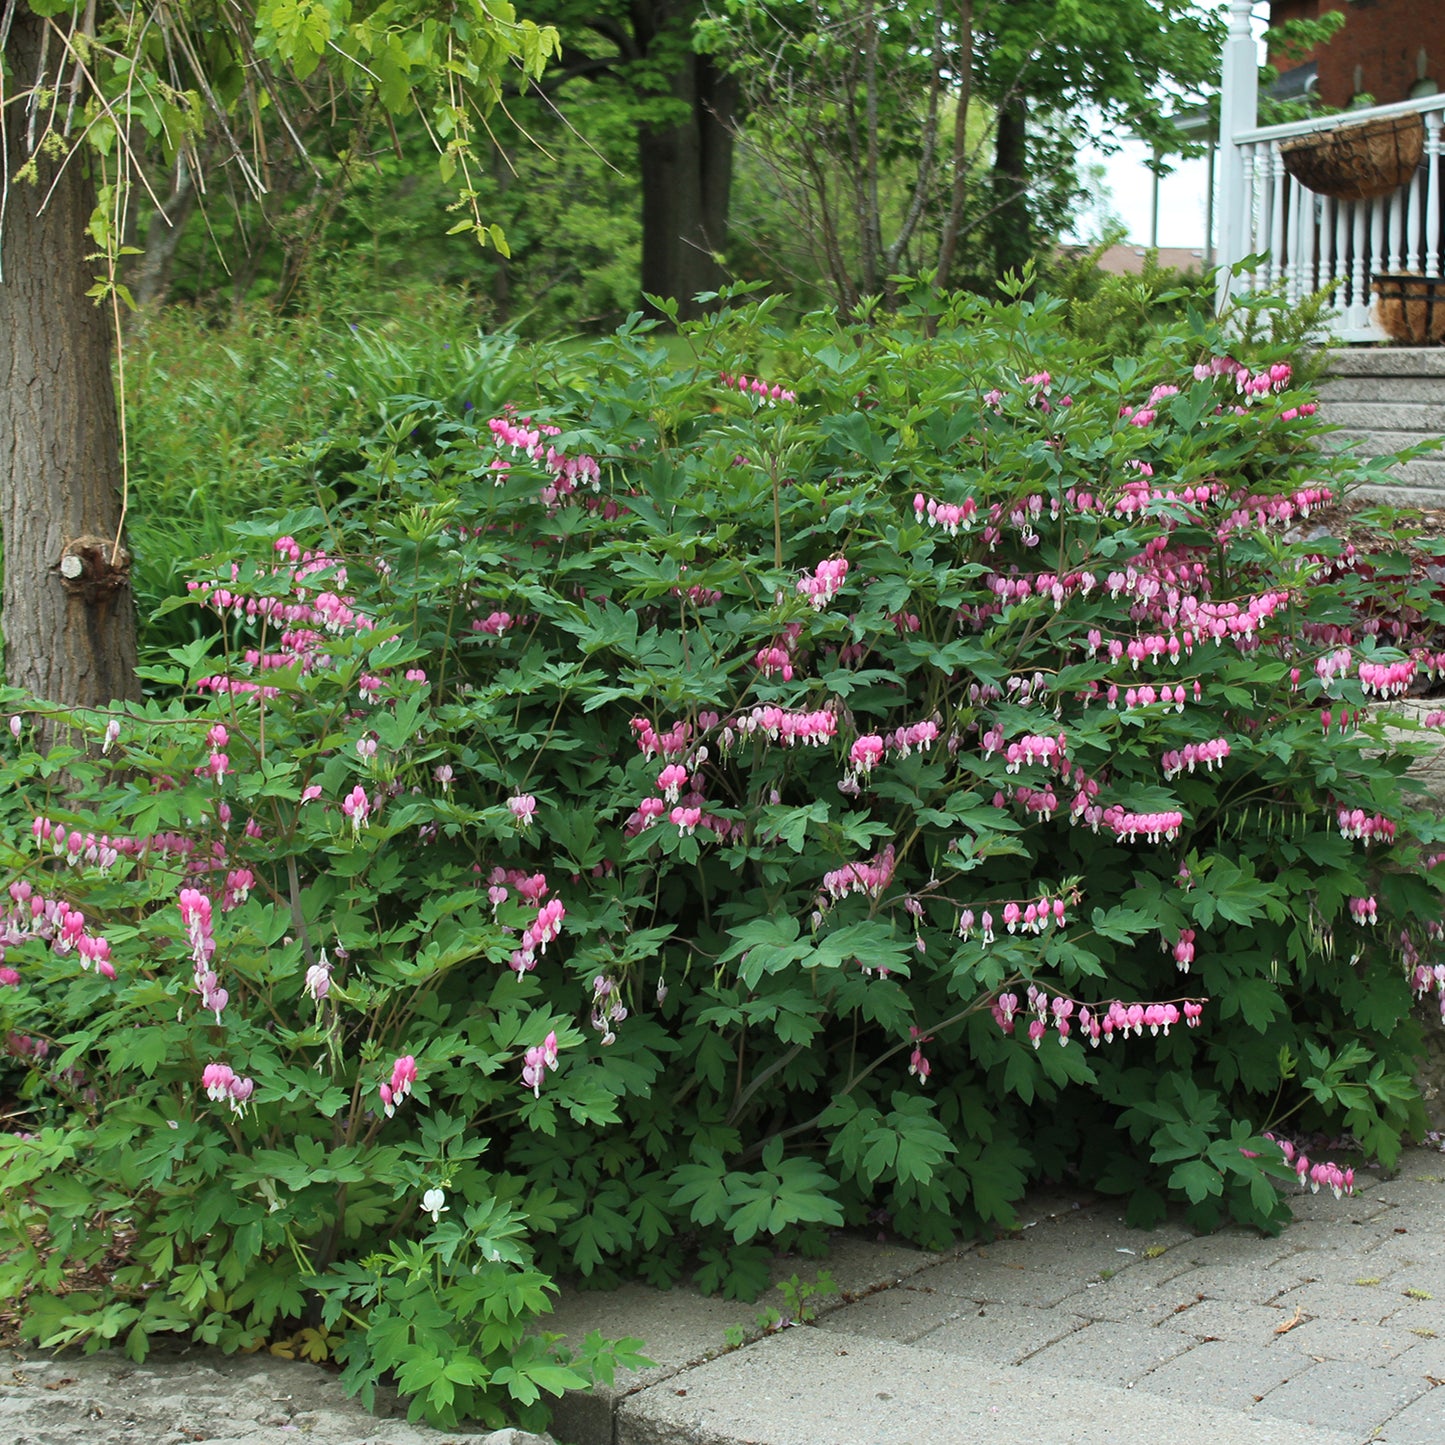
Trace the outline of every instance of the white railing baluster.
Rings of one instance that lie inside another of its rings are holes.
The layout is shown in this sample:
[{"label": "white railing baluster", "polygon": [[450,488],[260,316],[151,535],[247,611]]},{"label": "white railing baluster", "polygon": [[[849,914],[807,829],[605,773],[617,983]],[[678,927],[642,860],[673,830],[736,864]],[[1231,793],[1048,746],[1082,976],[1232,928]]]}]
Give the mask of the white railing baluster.
[{"label": "white railing baluster", "polygon": [[1281,258],[1282,281],[1286,297],[1292,301],[1298,299],[1299,283],[1299,212],[1298,199],[1300,187],[1286,173],[1282,181],[1282,196],[1285,222]]},{"label": "white railing baluster", "polygon": [[1427,192],[1425,208],[1425,225],[1423,270],[1429,275],[1436,276],[1440,275],[1441,255],[1440,244],[1441,238],[1442,176],[1442,116],[1438,110],[1426,114],[1425,177]]},{"label": "white railing baluster", "polygon": [[[1247,254],[1263,255],[1268,249],[1269,162],[1267,146],[1256,145],[1251,148],[1249,164],[1250,190],[1250,205],[1247,219],[1248,233]],[[1250,273],[1249,279],[1251,286],[1267,284],[1262,263]]]},{"label": "white railing baluster", "polygon": [[1373,275],[1388,268],[1381,262],[1385,252],[1385,219],[1382,201],[1377,199],[1368,203],[1370,212],[1370,230],[1369,249],[1364,281],[1363,303],[1367,309],[1372,301],[1371,283]]},{"label": "white railing baluster", "polygon": [[[1236,290],[1280,286],[1291,300],[1339,281],[1334,299],[1342,314],[1334,324],[1339,340],[1379,339],[1381,333],[1371,319],[1373,274],[1414,270],[1438,277],[1445,266],[1445,93],[1325,118],[1268,128],[1252,125],[1254,94],[1245,62],[1248,0],[1231,0],[1231,43],[1224,82],[1237,101],[1222,115],[1223,153],[1219,170],[1221,227],[1217,260],[1226,269],[1245,254],[1266,254],[1256,274],[1235,282]],[[1425,126],[1423,166],[1396,192],[1374,200],[1347,202],[1317,196],[1286,175],[1279,143],[1365,122],[1419,114]]]},{"label": "white railing baluster", "polygon": [[1367,315],[1368,306],[1367,243],[1367,205],[1363,202],[1353,202],[1352,206],[1353,214],[1353,253],[1349,304],[1344,313],[1346,324],[1352,328],[1362,325],[1362,312]]},{"label": "white railing baluster", "polygon": [[1424,173],[1418,168],[1409,181],[1406,194],[1402,199],[1402,207],[1407,210],[1406,243],[1402,261],[1402,270],[1419,270],[1423,269],[1422,204],[1422,185]]},{"label": "white railing baluster", "polygon": [[1271,285],[1278,285],[1285,274],[1284,262],[1285,215],[1284,200],[1285,172],[1283,158],[1276,146],[1270,146],[1269,153],[1271,223],[1269,249],[1268,277]]},{"label": "white railing baluster", "polygon": [[1331,200],[1330,204],[1335,214],[1335,263],[1329,279],[1339,278],[1341,283],[1335,290],[1333,304],[1337,307],[1344,305],[1348,294],[1348,271],[1350,252],[1350,209],[1347,202]]}]

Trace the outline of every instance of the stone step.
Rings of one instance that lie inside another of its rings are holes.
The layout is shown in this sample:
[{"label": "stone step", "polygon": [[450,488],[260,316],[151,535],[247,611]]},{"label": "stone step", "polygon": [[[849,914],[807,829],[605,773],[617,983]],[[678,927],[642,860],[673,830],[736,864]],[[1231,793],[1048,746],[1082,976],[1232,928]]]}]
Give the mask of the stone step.
[{"label": "stone step", "polygon": [[1373,376],[1365,378],[1353,376],[1327,376],[1316,388],[1319,399],[1328,404],[1344,403],[1351,404],[1387,403],[1392,402],[1445,404],[1445,375],[1437,376]]},{"label": "stone step", "polygon": [[1424,442],[1439,442],[1440,438],[1434,434],[1423,434],[1412,431],[1381,429],[1366,430],[1346,427],[1322,436],[1322,441],[1335,448],[1352,447],[1360,456],[1380,456],[1404,450]]},{"label": "stone step", "polygon": [[1445,509],[1445,461],[1415,461],[1391,467],[1379,482],[1358,488],[1359,495],[1396,506],[1440,510]]},{"label": "stone step", "polygon": [[1354,495],[1364,499],[1398,508],[1417,509],[1434,512],[1445,510],[1445,480],[1432,486],[1420,486],[1385,484],[1361,486]]},{"label": "stone step", "polygon": [[[1434,454],[1426,457],[1396,464],[1386,469],[1378,481],[1360,486],[1357,494],[1399,506],[1414,506],[1429,509],[1445,509],[1445,455]],[[1357,444],[1356,454],[1362,459],[1383,454],[1394,448],[1385,445],[1380,437],[1370,434],[1335,432],[1321,437],[1324,446],[1335,447]]]},{"label": "stone step", "polygon": [[1442,379],[1441,393],[1435,404],[1377,400],[1356,397],[1348,401],[1328,401],[1320,410],[1326,422],[1360,432],[1414,432],[1436,437],[1445,434],[1445,379]]},{"label": "stone step", "polygon": [[1353,347],[1340,349],[1330,353],[1329,374],[1339,377],[1445,377],[1445,347]]}]

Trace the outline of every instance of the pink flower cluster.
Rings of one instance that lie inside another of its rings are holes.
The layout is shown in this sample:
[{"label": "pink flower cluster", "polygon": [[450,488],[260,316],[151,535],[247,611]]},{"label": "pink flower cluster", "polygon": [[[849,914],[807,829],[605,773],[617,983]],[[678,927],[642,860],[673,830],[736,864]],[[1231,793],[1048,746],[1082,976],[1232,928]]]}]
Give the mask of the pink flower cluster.
[{"label": "pink flower cluster", "polygon": [[530,827],[536,810],[536,798],[530,795],[518,795],[507,799],[507,807],[521,828],[526,829]]},{"label": "pink flower cluster", "polygon": [[[1289,604],[1289,592],[1280,590],[1262,593],[1250,598],[1243,606],[1234,602],[1216,603],[1201,601],[1191,595],[1180,597],[1179,616],[1194,632],[1197,637],[1218,642],[1230,641],[1242,649],[1255,644],[1265,624]],[[1186,652],[1190,640],[1186,637]]]},{"label": "pink flower cluster", "polygon": [[856,893],[877,899],[891,882],[896,866],[895,850],[891,842],[871,860],[855,862],[824,874],[823,891],[827,900],[837,901]]},{"label": "pink flower cluster", "polygon": [[1353,662],[1352,652],[1346,646],[1322,655],[1315,663],[1315,672],[1320,681],[1327,684],[1339,676],[1347,674]]},{"label": "pink flower cluster", "polygon": [[1353,897],[1348,900],[1349,912],[1356,923],[1362,925],[1372,925],[1378,923],[1377,900],[1372,896],[1366,897]]},{"label": "pink flower cluster", "polygon": [[615,1025],[621,1024],[628,1016],[628,1010],[621,1000],[618,988],[614,981],[604,975],[594,977],[590,1021],[591,1027],[601,1035],[600,1044],[607,1047],[616,1041]]},{"label": "pink flower cluster", "polygon": [[782,402],[795,402],[797,398],[796,393],[777,384],[769,384],[757,377],[750,378],[745,374],[733,374],[724,372],[718,377],[725,388],[733,389],[762,401],[773,403]]},{"label": "pink flower cluster", "polygon": [[[550,439],[561,435],[558,426],[542,423],[533,425],[531,417],[518,416],[513,408],[508,407],[502,416],[489,419],[487,426],[499,450],[508,447],[514,454],[521,453],[534,462],[545,466],[551,478],[539,491],[538,499],[551,515],[567,499],[583,487],[595,492],[600,489],[601,473],[597,459],[585,453],[570,457],[552,445]],[[507,478],[511,463],[498,455],[491,463],[495,484],[500,487]]]},{"label": "pink flower cluster", "polygon": [[1368,843],[1376,841],[1393,842],[1396,832],[1396,825],[1381,815],[1366,815],[1362,809],[1340,808],[1337,813],[1337,823],[1342,837],[1350,840],[1363,839]]},{"label": "pink flower cluster", "polygon": [[834,739],[837,732],[837,715],[830,710],[792,711],[773,706],[755,706],[752,710],[733,719],[722,729],[721,742],[724,750],[730,749],[738,737],[762,735],[770,741],[781,742],[785,747],[797,744],[819,746]]},{"label": "pink flower cluster", "polygon": [[939,726],[935,720],[925,720],[912,724],[900,726],[885,736],[884,741],[889,751],[906,758],[916,751],[921,753],[929,750],[940,736]]},{"label": "pink flower cluster", "polygon": [[320,952],[317,962],[311,965],[305,974],[304,987],[306,993],[319,1005],[330,992],[333,967],[324,948]]},{"label": "pink flower cluster", "polygon": [[517,417],[512,413],[507,415],[488,419],[487,427],[499,447],[507,447],[537,459],[543,456],[543,435],[552,437],[560,434],[560,428],[553,426],[531,427],[531,417]]},{"label": "pink flower cluster", "polygon": [[[1117,685],[1111,684],[1104,693],[1106,705],[1111,711],[1116,708],[1122,696],[1125,710],[1153,706],[1157,701],[1166,707],[1173,706],[1177,713],[1183,711],[1188,698],[1183,683],[1173,686],[1166,684],[1157,689],[1152,684],[1142,684],[1126,688],[1122,694]],[[1194,685],[1195,702],[1199,702],[1201,694],[1200,684],[1196,678]]]},{"label": "pink flower cluster", "polygon": [[77,830],[67,831],[63,824],[53,823],[48,817],[38,816],[32,821],[32,835],[38,843],[49,844],[52,854],[72,868],[87,864],[106,873],[120,857],[120,851],[108,835],[82,834]]},{"label": "pink flower cluster", "polygon": [[[1354,1168],[1342,1169],[1333,1162],[1312,1163],[1303,1151],[1297,1151],[1292,1142],[1267,1132],[1263,1137],[1276,1144],[1280,1149],[1285,1161],[1295,1172],[1301,1190],[1307,1189],[1317,1194],[1322,1187],[1329,1189],[1337,1199],[1353,1194]],[[1250,1157],[1254,1157],[1250,1151],[1245,1151]]]},{"label": "pink flower cluster", "polygon": [[[1124,483],[1112,509],[1115,516],[1128,517],[1145,513],[1159,504],[1174,507],[1180,506],[1198,508],[1204,507],[1223,494],[1223,487],[1216,483],[1202,483],[1177,489],[1171,486],[1155,486],[1151,481],[1153,471],[1149,464],[1135,461],[1132,465],[1141,475]],[[1089,505],[1080,505],[1079,510],[1094,510],[1092,495],[1083,494]]]},{"label": "pink flower cluster", "polygon": [[546,876],[541,873],[529,875],[519,870],[494,867],[488,877],[489,889],[488,895],[494,910],[509,899],[508,885],[515,889],[520,897],[529,903],[536,904],[546,897],[549,888]]},{"label": "pink flower cluster", "polygon": [[[1107,650],[1111,661],[1119,661],[1126,657],[1135,671],[1146,661],[1154,664],[1167,657],[1171,663],[1179,663],[1183,646],[1177,634],[1166,637],[1152,634],[1131,639],[1126,644],[1119,641],[1110,641]],[[1104,643],[1099,629],[1090,629],[1086,635],[1087,655],[1092,658]]]},{"label": "pink flower cluster", "polygon": [[528,1048],[525,1053],[522,1074],[523,1084],[532,1089],[535,1097],[540,1097],[540,1090],[548,1070],[555,1070],[558,1064],[559,1047],[555,1031],[550,1031],[542,1043]]},{"label": "pink flower cluster", "polygon": [[85,915],[62,898],[48,898],[22,878],[9,885],[10,905],[0,917],[0,986],[17,986],[22,978],[18,971],[4,964],[7,949],[35,938],[48,942],[54,954],[62,957],[75,952],[84,972],[93,965],[100,976],[113,980],[116,976],[108,940],[88,928]]},{"label": "pink flower cluster", "polygon": [[49,1056],[50,1045],[45,1039],[11,1031],[6,1036],[4,1042],[4,1051],[7,1056],[23,1059],[34,1059],[37,1063],[42,1062]]},{"label": "pink flower cluster", "polygon": [[977,504],[971,497],[958,504],[948,503],[925,497],[920,493],[915,495],[913,503],[915,514],[920,521],[926,518],[928,526],[941,528],[947,535],[954,536],[961,530],[969,530],[977,513]]},{"label": "pink flower cluster", "polygon": [[852,744],[849,754],[850,769],[866,776],[885,756],[885,745],[882,736],[871,734],[860,737]]},{"label": "pink flower cluster", "polygon": [[1366,696],[1375,693],[1382,698],[1401,696],[1407,692],[1415,677],[1416,669],[1414,661],[1409,658],[1388,663],[1376,663],[1362,660],[1357,667],[1362,689]]},{"label": "pink flower cluster", "polygon": [[410,1055],[402,1055],[395,1060],[389,1081],[378,1086],[378,1091],[386,1118],[393,1117],[396,1110],[411,1092],[418,1076],[415,1058]]},{"label": "pink flower cluster", "polygon": [[660,755],[669,758],[681,755],[689,749],[692,732],[692,726],[685,720],[678,720],[666,732],[659,734],[648,719],[635,718],[630,721],[630,727],[637,739],[639,747],[645,757]]},{"label": "pink flower cluster", "polygon": [[[1046,894],[1022,904],[1012,901],[1003,904],[1000,911],[1000,919],[1008,933],[1041,934],[1050,926],[1060,929],[1067,926],[1067,906],[1062,898],[1051,899]],[[987,908],[977,917],[973,908],[964,908],[960,913],[957,931],[959,938],[965,941],[970,939],[977,926],[980,930],[981,941],[985,946],[995,941],[994,915]]]},{"label": "pink flower cluster", "polygon": [[342,802],[342,811],[351,821],[354,833],[358,834],[366,824],[371,811],[371,805],[365,789],[358,783]]},{"label": "pink flower cluster", "polygon": [[1433,990],[1439,993],[1442,1019],[1445,1019],[1445,963],[1432,966],[1425,964],[1416,964],[1413,970],[1411,982],[1416,996],[1422,998]]},{"label": "pink flower cluster", "polygon": [[1082,815],[1084,823],[1096,834],[1102,825],[1107,826],[1120,839],[1133,843],[1140,835],[1150,842],[1171,841],[1177,837],[1183,825],[1183,814],[1176,810],[1153,813],[1133,813],[1116,804],[1102,809],[1095,806],[1087,806]]},{"label": "pink flower cluster", "polygon": [[209,897],[196,888],[182,888],[178,899],[180,914],[185,926],[193,963],[193,980],[203,1010],[215,1012],[217,1026],[221,1024],[221,1014],[229,1000],[228,991],[220,986],[218,976],[211,964],[217,947],[212,930],[212,905]]},{"label": "pink flower cluster", "polygon": [[765,678],[780,676],[784,682],[792,681],[794,674],[793,657],[790,649],[785,645],[774,643],[759,650],[754,659],[754,665]]},{"label": "pink flower cluster", "polygon": [[[1172,949],[1172,955],[1180,972],[1188,972],[1195,957],[1196,930],[1192,929],[1182,929]],[[1163,945],[1168,948],[1167,940]]]},{"label": "pink flower cluster", "polygon": [[1209,772],[1231,754],[1228,740],[1222,737],[1197,744],[1188,744],[1182,749],[1169,751],[1163,754],[1161,761],[1164,778],[1171,779],[1186,771],[1192,775],[1197,765],[1202,765]]},{"label": "pink flower cluster", "polygon": [[1096,576],[1088,571],[1059,575],[1051,572],[1023,573],[1014,570],[1007,574],[995,573],[985,580],[984,585],[1005,607],[1012,602],[1023,602],[1032,597],[1045,597],[1052,601],[1055,611],[1060,610],[1066,598],[1078,592],[1086,597],[1098,585]]},{"label": "pink flower cluster", "polygon": [[228,1064],[222,1063],[210,1063],[202,1072],[201,1085],[208,1098],[215,1102],[227,1102],[236,1117],[244,1114],[246,1106],[254,1091],[254,1081],[248,1077],[237,1076]]},{"label": "pink flower cluster", "polygon": [[[1303,487],[1288,495],[1255,495],[1238,492],[1229,498],[1233,511],[1220,522],[1215,535],[1223,542],[1231,532],[1252,527],[1263,528],[1270,524],[1286,526],[1299,517],[1308,518],[1311,511],[1334,500],[1330,487]],[[1307,404],[1308,410],[1301,408],[1282,416],[1313,414],[1313,404]]]},{"label": "pink flower cluster", "polygon": [[[1152,1035],[1167,1034],[1182,1018],[1188,1027],[1197,1027],[1202,1011],[1202,1002],[1195,1000],[1185,1000],[1182,1009],[1174,1003],[1124,1004],[1116,1000],[1103,1007],[1091,1008],[1065,996],[1053,996],[1031,984],[1027,994],[1027,1011],[1032,1015],[1027,1030],[1030,1041],[1036,1049],[1051,1030],[1057,1034],[1061,1044],[1067,1043],[1075,1024],[1092,1045],[1143,1033],[1146,1027]],[[998,996],[990,1009],[996,1023],[1005,1034],[1015,1033],[1015,1021],[1022,1011],[1017,994],[1006,992]]]},{"label": "pink flower cluster", "polygon": [[1005,745],[1002,730],[998,726],[984,734],[981,740],[984,756],[991,757],[995,752],[1002,751],[1006,761],[1006,773],[1017,774],[1024,765],[1040,765],[1054,767],[1066,773],[1069,766],[1067,756],[1067,738],[1063,732],[1055,735],[1027,734]]},{"label": "pink flower cluster", "polygon": [[518,620],[506,611],[493,610],[486,618],[474,618],[471,624],[471,632],[499,638],[505,635]]},{"label": "pink flower cluster", "polygon": [[931,1064],[922,1051],[922,1046],[933,1041],[932,1036],[926,1035],[916,1026],[910,1025],[909,1033],[914,1045],[910,1057],[908,1073],[918,1079],[921,1084],[925,1085],[932,1071]]},{"label": "pink flower cluster", "polygon": [[886,735],[870,734],[859,737],[850,747],[848,766],[838,788],[846,794],[856,796],[860,790],[859,779],[867,776],[882,762],[889,752],[905,758],[916,752],[927,752],[940,737],[938,723],[932,720],[924,720],[917,723],[901,726]]},{"label": "pink flower cluster", "polygon": [[1209,381],[1222,376],[1233,380],[1236,391],[1253,397],[1271,392],[1281,392],[1287,388],[1292,374],[1290,365],[1282,362],[1273,364],[1267,369],[1252,375],[1246,366],[1230,357],[1215,356],[1207,362],[1196,364],[1192,370],[1196,381]]},{"label": "pink flower cluster", "polygon": [[[273,547],[282,559],[281,565],[261,575],[279,579],[290,585],[290,596],[248,595],[238,589],[241,579],[240,564],[232,564],[229,587],[212,580],[190,581],[187,586],[201,604],[223,615],[230,615],[240,620],[268,622],[279,631],[281,651],[264,655],[254,650],[246,654],[249,665],[265,669],[297,664],[309,669],[320,661],[325,634],[365,633],[374,627],[372,619],[358,612],[338,590],[346,588],[346,566],[323,552],[302,551],[292,536],[278,538]],[[220,693],[273,693],[253,683],[220,675],[202,680],[198,687]]]},{"label": "pink flower cluster", "polygon": [[[1049,821],[1059,806],[1059,798],[1052,785],[1036,790],[1020,783],[1012,788],[1012,801],[1020,804],[1026,812],[1035,813],[1044,821]],[[994,807],[1001,810],[1008,806],[1010,799],[1003,791],[997,791],[992,801]]]},{"label": "pink flower cluster", "polygon": [[818,563],[813,573],[799,578],[796,585],[797,592],[806,598],[815,611],[822,611],[841,589],[849,572],[849,565],[846,559],[839,557],[824,560]]},{"label": "pink flower cluster", "polygon": [[669,814],[669,821],[679,829],[679,833],[684,836],[692,836],[704,818],[701,807],[680,805],[674,807]]},{"label": "pink flower cluster", "polygon": [[509,965],[519,976],[535,968],[538,953],[545,953],[547,945],[560,935],[565,909],[559,898],[554,898],[540,906],[534,920],[524,931],[521,937],[521,946],[512,953]]}]

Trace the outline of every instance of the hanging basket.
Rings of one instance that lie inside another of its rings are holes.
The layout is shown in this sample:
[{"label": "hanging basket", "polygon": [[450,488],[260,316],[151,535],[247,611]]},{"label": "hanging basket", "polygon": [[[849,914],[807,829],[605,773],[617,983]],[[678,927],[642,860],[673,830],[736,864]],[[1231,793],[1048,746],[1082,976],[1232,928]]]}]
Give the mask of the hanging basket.
[{"label": "hanging basket", "polygon": [[1361,201],[1385,195],[1405,184],[1419,165],[1423,153],[1424,127],[1419,113],[1384,118],[1282,141],[1279,148],[1286,171],[1311,191],[1344,201]]}]

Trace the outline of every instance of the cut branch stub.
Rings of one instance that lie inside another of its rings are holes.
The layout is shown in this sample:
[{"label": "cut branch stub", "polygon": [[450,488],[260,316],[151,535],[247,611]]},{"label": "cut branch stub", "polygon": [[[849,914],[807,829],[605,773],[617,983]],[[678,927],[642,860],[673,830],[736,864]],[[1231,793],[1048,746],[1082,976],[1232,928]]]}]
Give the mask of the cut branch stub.
[{"label": "cut branch stub", "polygon": [[81,597],[89,604],[111,596],[129,585],[131,557],[127,550],[116,545],[113,539],[87,533],[64,543],[61,556],[55,568],[68,595]]}]

